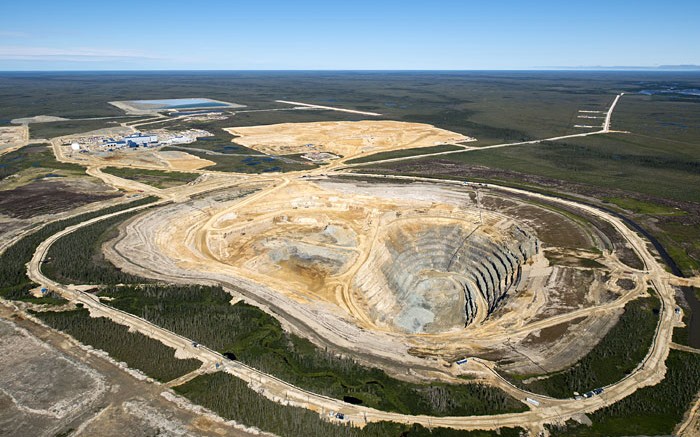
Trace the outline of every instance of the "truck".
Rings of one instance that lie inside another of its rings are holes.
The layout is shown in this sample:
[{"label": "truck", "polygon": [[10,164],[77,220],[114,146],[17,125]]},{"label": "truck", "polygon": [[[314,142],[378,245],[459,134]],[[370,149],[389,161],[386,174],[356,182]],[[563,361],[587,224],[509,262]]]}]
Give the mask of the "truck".
[{"label": "truck", "polygon": [[527,399],[526,397],[526,402],[527,402],[535,406],[539,406],[540,404],[540,402],[534,399],[528,397]]}]

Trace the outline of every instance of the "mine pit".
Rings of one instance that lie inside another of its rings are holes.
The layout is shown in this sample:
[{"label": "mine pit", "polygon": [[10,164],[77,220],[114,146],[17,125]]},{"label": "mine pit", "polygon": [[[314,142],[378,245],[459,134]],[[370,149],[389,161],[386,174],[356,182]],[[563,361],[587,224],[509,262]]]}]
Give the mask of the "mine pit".
[{"label": "mine pit", "polygon": [[513,225],[494,235],[481,231],[482,226],[455,220],[438,224],[417,219],[395,221],[386,229],[380,244],[374,246],[369,259],[354,279],[354,285],[366,298],[373,318],[383,324],[391,324],[394,328],[407,333],[437,333],[464,328],[478,318],[482,319],[490,314],[511,289],[515,289],[521,280],[523,264],[537,252],[536,238]]},{"label": "mine pit", "polygon": [[[615,282],[625,276],[616,259],[577,221],[523,199],[502,196],[481,187],[481,197],[489,199],[488,206],[478,203],[473,189],[440,187],[433,184],[373,184],[336,179],[273,179],[247,195],[226,203],[195,199],[197,215],[187,202],[163,207],[156,216],[148,212],[125,227],[117,239],[106,246],[108,258],[122,269],[155,278],[165,274],[183,277],[190,281],[221,281],[251,299],[259,298],[277,314],[291,314],[314,331],[298,332],[324,344],[352,344],[366,352],[396,360],[436,358],[449,360],[456,356],[481,356],[508,364],[513,368],[529,368],[528,346],[521,344],[531,331],[548,328],[577,318],[588,308],[612,305],[627,293],[641,293],[640,286],[626,291]],[[562,353],[574,342],[584,340],[592,346],[599,331],[543,339],[537,350],[541,366],[557,368],[577,359],[577,355]],[[562,239],[540,240],[540,231],[554,225]],[[603,331],[610,328],[604,311],[592,318]],[[581,258],[577,263],[558,261],[563,256]],[[576,240],[585,244],[585,250],[570,248]],[[133,254],[128,260],[120,254]]]}]

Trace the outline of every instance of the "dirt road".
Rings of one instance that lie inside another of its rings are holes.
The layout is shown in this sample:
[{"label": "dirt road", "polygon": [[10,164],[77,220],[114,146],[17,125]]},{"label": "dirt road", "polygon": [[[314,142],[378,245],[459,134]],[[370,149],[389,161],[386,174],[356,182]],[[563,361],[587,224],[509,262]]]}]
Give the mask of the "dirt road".
[{"label": "dirt road", "polygon": [[[356,406],[309,392],[237,362],[228,362],[218,353],[204,347],[192,348],[192,341],[156,326],[144,320],[102,304],[98,299],[73,287],[62,285],[48,279],[40,272],[41,263],[51,245],[60,237],[97,221],[126,212],[146,208],[144,206],[121,212],[106,215],[66,229],[43,242],[39,247],[28,267],[31,279],[58,291],[68,298],[82,303],[96,314],[101,314],[159,340],[168,345],[210,364],[219,361],[227,362],[223,369],[243,379],[272,399],[320,411],[332,410],[344,412],[347,418],[357,424],[385,420],[420,423],[426,426],[442,426],[463,429],[493,429],[504,426],[520,426],[524,424],[541,424],[565,419],[580,413],[590,412],[618,401],[641,387],[657,383],[662,379],[665,372],[664,360],[667,356],[673,328],[676,324],[674,293],[668,282],[668,275],[648,250],[645,241],[616,218],[602,211],[567,200],[559,199],[511,188],[489,185],[493,189],[539,197],[571,207],[578,208],[609,222],[625,236],[644,262],[646,267],[646,278],[654,285],[661,299],[660,321],[652,347],[642,363],[626,378],[608,387],[602,395],[582,400],[557,400],[537,395],[512,387],[507,390],[522,399],[529,397],[537,399],[541,405],[525,413],[471,417],[434,417],[405,415]],[[427,178],[392,177],[406,179],[427,181]],[[253,197],[249,202],[265,198],[263,194]],[[439,181],[443,183],[462,184],[462,181]]]},{"label": "dirt road", "polygon": [[610,124],[614,109],[620,99],[625,93],[617,95],[611,106],[606,113],[606,120],[603,129],[597,131],[575,134],[559,136],[543,139],[511,143],[505,143],[480,147],[472,147],[460,145],[465,150],[455,150],[394,158],[351,164],[338,165],[337,168],[354,167],[366,166],[373,164],[379,164],[426,158],[440,156],[484,150],[526,145],[539,144],[545,142],[558,141],[568,139],[585,137],[595,135],[613,133],[626,133],[619,131],[614,131],[610,130]]},{"label": "dirt road", "polygon": [[[503,388],[521,401],[528,397],[538,400],[540,405],[526,412],[500,415],[460,417],[439,417],[417,416],[386,412],[354,405],[306,391],[238,362],[228,361],[218,353],[203,346],[193,347],[191,340],[154,325],[145,320],[103,304],[97,298],[74,287],[59,284],[45,277],[41,271],[41,263],[52,244],[61,237],[100,220],[128,212],[142,209],[152,205],[142,206],[96,218],[66,229],[41,243],[28,266],[28,275],[32,280],[59,292],[71,300],[82,303],[96,315],[102,315],[161,341],[186,355],[198,358],[207,366],[217,362],[224,362],[223,370],[243,379],[265,396],[276,401],[308,408],[322,413],[331,410],[343,412],[348,420],[360,426],[366,423],[386,420],[399,422],[416,423],[431,427],[439,426],[460,429],[494,429],[505,426],[527,426],[538,430],[545,423],[560,422],[578,414],[591,412],[616,402],[640,388],[660,382],[665,374],[665,360],[668,354],[673,328],[678,325],[679,319],[674,317],[675,295],[670,283],[672,279],[649,250],[647,242],[615,216],[588,205],[513,188],[488,184],[489,188],[506,193],[529,196],[583,211],[609,223],[622,234],[644,263],[643,278],[652,284],[659,296],[661,303],[658,326],[650,350],[638,367],[625,378],[607,387],[601,395],[581,400],[548,398],[513,387],[502,378],[485,362],[476,360],[492,372],[494,384]],[[258,193],[245,199],[242,204],[264,201],[266,195],[287,185],[291,177],[323,174],[331,169],[342,170],[341,164],[309,172],[290,174]],[[181,187],[166,194],[167,189],[159,193],[164,198],[155,205],[190,196],[194,193],[227,186],[231,181],[216,181],[204,187],[188,186]],[[488,146],[487,148],[508,147],[592,135],[609,132],[609,120],[605,120],[607,126],[601,131],[526,142]],[[429,182],[438,182],[428,178],[393,176],[379,176],[385,178]],[[383,162],[465,152],[459,150],[429,155],[412,156],[376,162]],[[249,176],[244,179],[251,182],[275,179],[268,176]],[[463,185],[463,181],[441,180],[438,183]],[[618,95],[608,111],[609,119],[621,95]],[[220,217],[210,217],[209,226],[214,226]],[[206,241],[198,241],[202,250],[206,250]],[[104,180],[116,183],[125,183],[105,177],[102,173]],[[365,177],[379,177],[376,175],[361,175]],[[626,299],[634,297],[631,292]],[[586,311],[600,310],[593,308]]]}]

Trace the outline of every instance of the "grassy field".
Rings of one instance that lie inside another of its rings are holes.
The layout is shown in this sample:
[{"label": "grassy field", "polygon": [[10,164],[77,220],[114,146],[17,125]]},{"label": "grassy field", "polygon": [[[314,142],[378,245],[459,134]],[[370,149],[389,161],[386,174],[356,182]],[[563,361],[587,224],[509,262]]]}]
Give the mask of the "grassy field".
[{"label": "grassy field", "polygon": [[132,180],[153,186],[162,189],[182,185],[193,181],[200,176],[196,173],[188,173],[173,171],[163,171],[125,168],[107,167],[101,171],[120,177]]},{"label": "grassy field", "polygon": [[656,139],[673,140],[679,150],[698,148],[698,132],[700,132],[700,107],[698,98],[689,96],[684,97],[664,95],[649,96],[637,94],[626,94],[616,109],[612,122],[612,129],[630,131],[639,136],[643,136],[652,140]]},{"label": "grassy field", "polygon": [[109,120],[110,119],[89,120],[73,120],[30,124],[29,131],[31,139],[51,139],[56,137],[60,137],[73,134],[83,133],[110,127],[118,127],[120,121],[132,120],[129,118]]},{"label": "grassy field", "polygon": [[589,427],[568,421],[566,428],[549,427],[552,437],[609,437],[639,435],[670,435],[677,424],[681,422],[684,414],[690,407],[700,388],[700,355],[676,350],[671,350],[666,361],[667,372],[664,380],[657,385],[640,389],[631,395],[612,405],[590,414],[593,425]]},{"label": "grassy field", "polygon": [[83,167],[75,164],[63,163],[56,160],[52,152],[47,145],[41,144],[34,144],[0,156],[0,180],[5,180],[8,176],[16,174],[28,169],[35,169],[39,171],[32,175],[36,178],[53,172],[60,171],[71,174],[84,174],[85,170]]},{"label": "grassy field", "polygon": [[[287,172],[291,171],[310,170],[316,168],[317,166],[308,161],[282,157],[264,156],[243,156],[214,154],[193,150],[189,150],[186,152],[198,157],[215,162],[215,165],[210,165],[204,169],[226,172],[245,173]],[[182,150],[166,147],[162,150]]]},{"label": "grassy field", "polygon": [[371,423],[362,429],[352,427],[346,424],[332,423],[320,418],[318,413],[303,408],[284,406],[269,400],[248,387],[246,383],[231,375],[219,372],[198,377],[183,385],[175,387],[175,391],[196,403],[214,411],[223,417],[236,420],[250,426],[285,437],[296,437],[300,436],[315,437],[341,436],[356,437],[518,437],[522,430],[510,428],[493,431],[462,431],[439,428],[427,429],[419,425],[407,425],[387,422]]},{"label": "grassy field", "polygon": [[448,155],[439,158],[449,161],[509,170],[526,174],[533,174],[555,179],[560,179],[605,188],[611,188],[646,194],[658,197],[687,201],[700,201],[700,145],[696,150],[678,151],[675,143],[655,139],[652,144],[649,139],[632,135],[610,134],[547,143],[492,149]]},{"label": "grassy field", "polygon": [[46,276],[64,284],[108,284],[149,282],[148,280],[122,271],[106,260],[101,251],[102,244],[117,235],[117,225],[142,212],[141,210],[122,214],[103,220],[81,228],[79,232],[74,232],[64,236],[56,241],[49,249],[42,270]]},{"label": "grassy field", "polygon": [[658,319],[658,300],[654,298],[643,298],[628,303],[618,322],[584,358],[563,371],[548,375],[543,379],[536,379],[529,382],[524,382],[532,376],[520,376],[510,375],[509,378],[517,385],[527,390],[560,398],[573,397],[573,391],[584,393],[598,387],[602,387],[621,380],[640,363],[649,350]]},{"label": "grassy field", "polygon": [[130,332],[128,327],[114,322],[106,318],[91,318],[88,309],[77,309],[79,310],[56,312],[33,312],[33,314],[55,329],[65,332],[84,344],[89,345],[106,352],[113,358],[121,362],[125,362],[128,366],[142,371],[147,375],[161,382],[166,382],[193,371],[201,366],[201,361],[194,359],[175,359],[175,349],[166,346],[157,340],[152,339],[140,333]]},{"label": "grassy field", "polygon": [[687,215],[687,212],[679,209],[657,204],[650,202],[632,198],[625,198],[613,197],[611,198],[606,198],[602,199],[604,203],[611,203],[625,210],[639,214],[662,215]]},{"label": "grassy field", "polygon": [[347,161],[348,164],[364,163],[387,159],[399,158],[407,156],[411,156],[457,150],[461,149],[461,147],[452,145],[442,145],[438,146],[406,149],[395,151],[383,152],[357,158]]},{"label": "grassy field", "polygon": [[231,306],[231,297],[219,288],[205,287],[186,287],[149,285],[141,288],[125,287],[110,287],[100,293],[113,299],[108,304],[144,318],[158,325],[192,339],[268,373],[311,391],[388,411],[416,414],[446,415],[475,415],[523,411],[525,407],[498,389],[478,384],[414,384],[391,378],[381,370],[364,367],[347,358],[343,358],[319,349],[307,340],[283,331],[278,321],[257,308],[241,302]]},{"label": "grassy field", "polygon": [[157,198],[148,197],[125,204],[112,207],[63,220],[50,223],[38,230],[24,237],[4,251],[0,256],[0,296],[7,299],[24,300],[33,300],[28,293],[28,290],[36,286],[26,275],[26,265],[31,259],[38,245],[52,235],[70,226],[98,216],[152,202]]}]

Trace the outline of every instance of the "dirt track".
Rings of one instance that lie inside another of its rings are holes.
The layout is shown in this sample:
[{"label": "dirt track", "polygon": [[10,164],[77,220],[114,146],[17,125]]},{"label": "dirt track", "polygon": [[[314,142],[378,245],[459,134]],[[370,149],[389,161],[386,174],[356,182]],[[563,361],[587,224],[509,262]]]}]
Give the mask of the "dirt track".
[{"label": "dirt track", "polygon": [[[645,242],[633,232],[626,228],[619,220],[591,207],[577,205],[573,202],[549,198],[549,200],[584,209],[611,223],[622,232],[647,265],[646,276],[654,285],[662,299],[662,307],[659,326],[652,349],[640,367],[627,378],[607,388],[602,396],[580,401],[568,400],[553,400],[512,388],[508,390],[523,399],[527,396],[540,400],[542,405],[530,412],[508,415],[462,418],[417,417],[383,412],[351,405],[321,396],[313,395],[242,365],[227,365],[225,369],[250,382],[261,386],[269,397],[279,399],[287,398],[298,404],[309,408],[330,409],[347,412],[349,419],[361,424],[366,421],[390,420],[418,422],[426,425],[454,427],[464,429],[495,428],[508,425],[537,424],[561,420],[581,412],[589,412],[622,399],[640,387],[656,383],[661,380],[665,371],[664,360],[667,354],[672,331],[677,321],[673,313],[675,306],[673,291],[668,284],[668,275],[648,251]],[[54,283],[43,276],[40,271],[40,263],[51,244],[61,236],[91,223],[86,222],[56,235],[42,243],[29,266],[30,277],[34,280],[60,290],[70,298],[80,301],[95,311],[161,340],[167,345],[186,350],[206,362],[221,360],[221,356],[204,348],[192,350],[190,341],[154,326],[145,321],[103,305],[90,296],[71,288]],[[523,191],[502,187],[491,188],[522,193]],[[265,197],[259,193],[251,202]]]},{"label": "dirt track", "polygon": [[[526,397],[537,399],[542,404],[525,413],[472,417],[433,417],[402,415],[356,406],[305,391],[237,362],[226,364],[225,370],[247,381],[269,398],[282,402],[287,398],[290,403],[319,411],[332,410],[345,412],[347,419],[361,426],[367,421],[387,420],[420,423],[426,426],[442,426],[463,429],[493,429],[504,426],[526,426],[538,430],[544,423],[561,422],[577,414],[591,412],[622,399],[641,387],[656,384],[662,380],[673,329],[680,322],[674,315],[675,299],[669,275],[649,251],[646,242],[617,218],[601,210],[571,201],[489,184],[491,190],[521,195],[525,194],[586,212],[611,224],[622,234],[644,262],[646,268],[638,273],[653,285],[661,300],[660,319],[652,347],[642,363],[626,378],[608,387],[602,395],[582,400],[557,400],[529,393],[511,386],[496,374],[490,363],[480,360],[472,360],[486,378],[523,401]],[[146,321],[104,305],[95,298],[76,289],[52,282],[41,274],[41,262],[52,243],[62,236],[98,220],[110,217],[115,213],[77,225],[51,237],[40,245],[28,267],[29,276],[32,280],[49,286],[73,300],[82,302],[96,314],[104,315],[160,340],[164,343],[208,363],[222,360],[221,355],[204,347],[193,349],[190,340],[150,324]],[[230,279],[240,273],[231,269],[231,277],[219,279],[209,271],[203,275],[213,280],[255,290],[259,299],[286,309],[281,316],[289,315],[288,323],[300,322],[314,329],[327,329],[331,321],[323,319],[323,315],[290,301],[243,278]],[[294,176],[314,176],[329,171],[329,167],[302,174],[290,174],[286,177],[254,176],[239,179],[252,183],[258,182],[267,186],[254,195],[247,197],[212,218],[205,212],[196,213],[210,224],[204,230],[209,231],[227,214],[236,213],[244,207],[266,202],[266,198],[284,190]],[[204,187],[181,187],[167,192],[154,193],[168,199],[183,201],[194,193],[233,185],[230,180],[213,181]],[[213,255],[209,241],[191,230],[184,229],[185,243],[200,251],[205,260]],[[358,345],[348,340],[356,330],[347,323],[348,333],[334,328],[332,332],[339,345],[355,349]],[[628,300],[635,297],[636,291],[612,303],[609,308],[619,308]],[[393,334],[377,332],[367,338],[372,341],[387,339]],[[392,179],[435,182],[426,178],[397,177]],[[508,331],[491,336],[490,341],[502,341]],[[377,359],[389,358],[395,351],[385,351],[376,355]],[[576,316],[606,309],[602,307],[582,310]],[[534,327],[540,329],[554,322],[544,321]],[[443,181],[443,184],[463,185],[462,181]],[[119,184],[125,182],[106,178],[102,173],[103,180]],[[556,319],[556,324],[567,319],[568,315]],[[443,378],[450,377],[444,372],[435,372]],[[418,368],[426,364],[417,360]],[[340,169],[341,163],[330,167]],[[601,131],[576,136],[595,134]],[[188,267],[186,262],[180,266]]]}]

